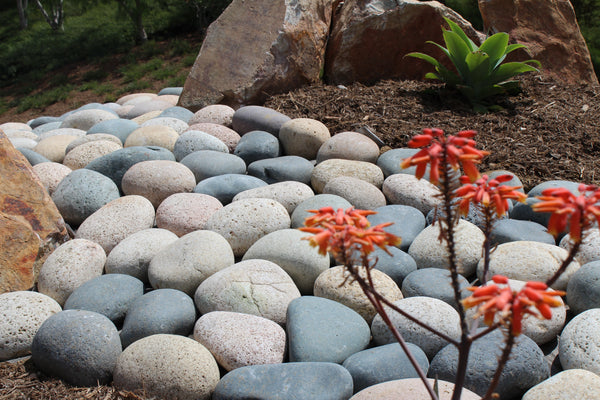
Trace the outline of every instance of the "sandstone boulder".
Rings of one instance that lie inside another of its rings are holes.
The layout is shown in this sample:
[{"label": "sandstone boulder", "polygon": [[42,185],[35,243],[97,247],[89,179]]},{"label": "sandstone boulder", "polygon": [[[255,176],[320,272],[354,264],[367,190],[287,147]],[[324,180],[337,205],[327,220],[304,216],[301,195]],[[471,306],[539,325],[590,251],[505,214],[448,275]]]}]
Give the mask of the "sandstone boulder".
[{"label": "sandstone boulder", "polygon": [[64,221],[46,190],[33,171],[31,166],[20,152],[15,149],[5,134],[0,130],[0,176],[2,177],[0,187],[0,249],[0,293],[29,289],[33,287],[43,263],[52,250],[69,238]]},{"label": "sandstone boulder", "polygon": [[399,78],[404,79],[422,79],[427,71],[433,70],[425,63],[404,56],[408,53],[416,51],[424,52],[443,62],[446,57],[434,45],[425,45],[426,40],[443,43],[441,26],[447,26],[442,17],[446,17],[456,22],[475,43],[479,43],[479,36],[471,24],[451,9],[436,1],[401,0],[395,1],[367,0],[346,0],[333,17],[331,34],[327,46],[325,73],[327,81],[337,84],[356,82],[371,84],[381,79]]},{"label": "sandstone boulder", "polygon": [[542,66],[542,73],[559,81],[572,84],[583,82],[598,83],[593,67],[588,49],[579,28],[574,10],[569,0],[557,0],[550,2],[541,2],[537,0],[479,0],[479,6],[482,16],[485,30],[492,33],[499,32],[508,32],[512,43],[518,42],[527,46],[530,54],[521,49],[514,52],[513,60],[525,60],[533,58],[541,62]]},{"label": "sandstone boulder", "polygon": [[187,79],[178,104],[195,111],[207,105],[219,103],[234,106],[245,104],[258,104],[269,94],[280,93],[319,80],[324,61],[324,56],[331,16],[332,0],[257,0],[250,2],[242,0],[234,0],[218,19],[210,25],[197,59]]}]

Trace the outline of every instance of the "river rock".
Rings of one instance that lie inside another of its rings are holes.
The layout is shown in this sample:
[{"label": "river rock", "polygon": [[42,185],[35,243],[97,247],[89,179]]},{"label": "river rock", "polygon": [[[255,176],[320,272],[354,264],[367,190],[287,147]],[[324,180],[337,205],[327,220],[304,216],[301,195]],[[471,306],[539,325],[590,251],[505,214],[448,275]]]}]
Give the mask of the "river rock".
[{"label": "river rock", "polygon": [[195,130],[205,132],[211,135],[220,140],[227,145],[229,152],[233,152],[238,143],[240,139],[240,135],[234,130],[222,125],[214,123],[197,123],[190,126],[189,130]]},{"label": "river rock", "polygon": [[122,181],[122,190],[127,195],[139,195],[149,200],[156,209],[166,198],[173,194],[191,192],[195,188],[196,182],[193,172],[187,167],[181,163],[167,160],[151,160],[141,162],[133,165],[123,176]]},{"label": "river rock", "polygon": [[34,337],[31,348],[33,363],[45,374],[57,377],[75,386],[90,386],[105,385],[111,382],[112,374],[118,358],[122,351],[117,330],[113,323],[103,315],[94,312],[79,310],[67,310],[55,314],[48,318],[40,327]]},{"label": "river rock", "polygon": [[597,374],[581,369],[570,369],[558,373],[528,390],[521,399],[524,400],[542,400],[551,399],[560,400],[583,399],[589,399],[600,398],[600,378]]},{"label": "river rock", "polygon": [[144,293],[144,285],[140,280],[128,275],[118,274],[106,274],[85,282],[71,293],[64,305],[64,310],[73,309],[92,311],[103,315],[110,319],[118,328],[121,325],[129,308],[134,301]]},{"label": "river rock", "polygon": [[[409,297],[393,302],[396,306],[423,322],[452,338],[458,340],[460,336],[460,319],[457,311],[448,304],[438,299],[426,297]],[[389,318],[405,340],[418,346],[427,354],[428,359],[432,359],[437,352],[448,343],[443,339],[425,329],[396,312],[388,310]],[[395,338],[383,321],[382,316],[378,315],[372,320],[371,329],[374,342],[379,345],[397,342]]]},{"label": "river rock", "polygon": [[[524,281],[546,281],[557,271],[561,264],[562,260],[566,259],[567,255],[567,251],[557,246],[551,245],[545,243],[526,241],[516,241],[502,244],[496,247],[490,258],[489,271],[488,276],[492,276],[498,274],[503,275],[509,278]],[[573,261],[557,281],[551,287],[557,290],[566,290],[569,278],[581,267],[577,261]],[[477,274],[480,280],[483,270],[483,259],[477,266]]]},{"label": "river rock", "polygon": [[329,159],[318,164],[314,169],[311,176],[311,184],[316,193],[322,193],[325,186],[332,179],[342,176],[348,176],[358,178],[372,184],[378,188],[381,188],[384,181],[383,171],[374,164],[360,161],[337,159]]},{"label": "river rock", "polygon": [[585,264],[571,276],[567,286],[567,303],[574,314],[578,314],[587,310],[596,308],[600,308],[600,261],[595,261]]},{"label": "river rock", "polygon": [[80,129],[86,131],[96,124],[107,120],[118,119],[118,116],[113,112],[100,109],[84,109],[75,112],[67,116],[62,122],[60,126],[62,128],[71,128]]},{"label": "river rock", "polygon": [[179,119],[189,124],[189,120],[190,120],[194,113],[190,111],[185,108],[179,106],[175,106],[166,109],[161,112],[158,117],[171,117]]},{"label": "river rock", "polygon": [[211,394],[219,381],[219,368],[214,358],[206,348],[192,339],[173,334],[156,334],[139,340],[126,348],[118,359],[115,367],[113,385],[117,388],[130,391],[139,390],[143,391],[144,395],[156,398],[175,398],[183,400],[210,400]]},{"label": "river rock", "polygon": [[355,132],[340,132],[325,141],[319,149],[316,158],[317,163],[330,159],[344,159],[376,163],[380,153],[378,145],[374,141],[362,134]]},{"label": "river rock", "polygon": [[196,311],[192,299],[181,291],[173,289],[156,289],[135,299],[128,309],[120,335],[121,342],[124,349],[141,338],[157,334],[173,334],[185,336],[191,334],[196,318]]},{"label": "river rock", "polygon": [[[151,99],[147,99],[145,102],[140,99],[134,104],[129,102],[129,104],[134,106],[126,113],[126,118],[132,120],[151,112],[155,113],[157,115],[164,110],[169,108],[174,105],[170,102],[158,99],[155,94]],[[124,105],[128,105],[128,102],[122,104]]]},{"label": "river rock", "polygon": [[52,195],[52,199],[66,222],[74,226],[78,226],[87,218],[106,204],[121,197],[117,185],[109,178],[95,171],[84,169],[80,169],[70,172],[58,185]]},{"label": "river rock", "polygon": [[29,291],[17,291],[0,294],[0,336],[2,339],[2,346],[0,346],[0,362],[28,355],[30,352],[33,338],[41,325],[46,319],[62,310],[60,305],[52,298],[41,293]]},{"label": "river rock", "polygon": [[258,316],[232,312],[215,311],[203,315],[196,323],[194,329],[194,339],[206,347],[213,355],[219,364],[228,371],[250,365],[278,364],[283,362],[286,349],[286,337],[285,330],[278,324],[268,319]]},{"label": "river rock", "polygon": [[77,138],[77,136],[69,135],[56,135],[40,140],[33,150],[47,159],[54,162],[62,163],[65,156],[65,152],[67,147],[71,142]]},{"label": "river rock", "polygon": [[344,198],[336,195],[328,194],[319,194],[301,202],[295,209],[291,216],[291,228],[298,228],[304,226],[305,220],[308,217],[315,215],[307,210],[317,210],[324,207],[331,207],[335,210],[341,208],[345,210],[351,207],[351,204]]},{"label": "river rock", "polygon": [[109,141],[120,146],[117,148],[122,148],[122,143],[118,137],[114,135],[105,133],[94,133],[90,134],[87,134],[84,136],[79,137],[73,141],[67,146],[66,151],[67,154],[76,147],[85,144],[92,142],[99,141]]},{"label": "river rock", "polygon": [[120,119],[113,119],[100,122],[94,125],[87,130],[87,135],[101,133],[109,134],[115,136],[120,139],[121,143],[124,144],[129,134],[140,127],[139,124],[127,119],[118,118]]},{"label": "river rock", "polygon": [[297,206],[303,201],[314,196],[314,193],[309,186],[301,182],[293,181],[284,181],[252,189],[246,190],[237,194],[233,199],[234,201],[251,198],[266,198],[274,200],[282,204],[288,212],[291,215]]},{"label": "river rock", "polygon": [[54,251],[46,260],[43,265],[38,278],[38,291],[54,299],[62,306],[73,291],[84,283],[101,275],[103,271],[106,255],[101,246],[89,240],[83,239],[75,239],[67,242],[58,247]]},{"label": "river rock", "polygon": [[413,258],[403,251],[395,247],[388,247],[389,254],[382,249],[376,248],[374,252],[369,255],[370,260],[375,263],[374,268],[383,272],[395,281],[398,287],[402,287],[403,281],[410,273],[417,270],[417,265]]},{"label": "river rock", "polygon": [[195,112],[193,116],[190,118],[189,123],[191,125],[199,123],[213,123],[222,125],[227,127],[231,127],[232,123],[233,116],[236,111],[232,108],[223,104],[211,104],[213,105],[208,105]]},{"label": "river rock", "polygon": [[[398,343],[393,343],[386,345],[380,346],[364,350],[354,354],[347,358],[342,365],[349,371],[352,376],[354,385],[354,393],[358,392],[368,387],[384,382],[398,379],[419,378],[417,372],[414,368],[405,352]],[[422,371],[426,374],[429,367],[429,362],[425,353],[417,346],[411,343],[406,343],[410,352],[417,362]]]},{"label": "river rock", "polygon": [[238,174],[224,174],[205,179],[197,184],[193,191],[195,193],[200,193],[212,196],[217,199],[223,204],[229,204],[238,193],[251,189],[267,186],[266,182],[253,176]]},{"label": "river rock", "polygon": [[[377,313],[376,309],[371,303],[356,280],[353,279],[347,271],[345,266],[337,266],[328,269],[321,273],[314,282],[314,295],[332,300],[345,305],[357,312],[370,324]],[[371,277],[374,288],[389,301],[393,302],[402,299],[403,295],[400,289],[393,280],[384,273],[374,268],[371,272]],[[360,271],[363,280],[367,278],[363,267]]]},{"label": "river rock", "polygon": [[172,128],[166,126],[153,125],[149,126],[142,126],[129,134],[124,144],[124,147],[143,146],[157,146],[162,147],[172,152],[176,141],[179,137],[179,134]]},{"label": "river rock", "polygon": [[22,148],[20,147],[16,149],[24,156],[31,166],[34,166],[40,163],[51,162],[53,162],[51,160],[33,150],[26,148]]},{"label": "river rock", "polygon": [[563,330],[559,339],[559,355],[561,364],[564,369],[583,369],[600,375],[600,309],[594,308],[583,312],[579,314],[570,321]]},{"label": "river rock", "polygon": [[198,230],[185,235],[163,249],[152,258],[148,268],[149,281],[153,288],[171,288],[180,290],[192,297],[200,284],[211,275],[222,269],[234,264],[234,254],[228,242],[220,234],[207,230]]},{"label": "river rock", "polygon": [[[473,275],[478,267],[478,263],[482,256],[482,248],[485,238],[483,232],[473,224],[464,220],[460,220],[455,227],[455,245],[457,261],[457,272],[466,277]],[[440,242],[439,238],[440,232],[440,222],[427,227],[417,235],[413,241],[408,251],[409,255],[415,260],[419,269],[426,268],[448,268],[448,253],[447,246],[445,241]]]},{"label": "river rock", "polygon": [[242,158],[246,163],[248,165],[255,161],[270,158],[275,158],[281,156],[281,146],[276,136],[264,131],[251,131],[242,136],[235,149],[233,154],[234,154]]},{"label": "river rock", "polygon": [[321,400],[345,400],[352,395],[352,378],[347,370],[338,364],[326,362],[289,362],[280,364],[254,365],[236,369],[226,374],[218,383],[212,398],[214,400],[239,400],[259,398],[265,400],[309,399],[317,397]]},{"label": "river rock", "polygon": [[160,116],[149,120],[141,124],[142,127],[149,126],[164,126],[169,127],[173,129],[180,135],[189,128],[189,125],[185,122],[177,118],[169,117],[160,117]]},{"label": "river rock", "polygon": [[340,176],[329,181],[323,189],[323,194],[331,194],[338,195],[348,200],[355,208],[360,209],[373,210],[386,205],[386,199],[382,192],[375,186],[365,181],[358,178],[347,176]]},{"label": "river rock", "polygon": [[[591,228],[586,231],[582,238],[582,242],[576,255],[575,258],[581,265],[600,260],[600,230],[597,228]],[[570,240],[570,234],[566,234],[560,241],[559,246],[569,251],[572,247],[572,243]]]},{"label": "river rock", "polygon": [[[416,167],[402,168],[400,166],[403,160],[412,156],[417,153],[420,149],[404,148],[397,148],[395,149],[391,149],[385,152],[378,157],[376,163],[382,170],[386,178],[392,175],[401,173],[415,176]],[[428,166],[424,178],[427,179],[429,167]]]},{"label": "river rock", "polygon": [[315,158],[319,149],[324,142],[331,137],[329,130],[322,122],[308,118],[296,118],[286,122],[281,126],[278,137],[286,155],[293,155],[302,157],[310,160]]},{"label": "river rock", "polygon": [[[449,304],[457,310],[458,304],[456,303],[449,269],[431,268],[426,268],[417,270],[408,274],[402,283],[402,292],[405,297],[425,296],[435,298],[443,301]],[[472,294],[465,289],[470,286],[468,280],[461,275],[458,275],[459,287],[463,298]]]},{"label": "river rock", "polygon": [[382,190],[389,203],[394,204],[398,204],[411,206],[421,211],[425,216],[433,209],[442,203],[438,196],[440,192],[438,188],[425,179],[418,180],[415,176],[403,173],[388,176],[383,183]]},{"label": "river rock", "polygon": [[225,153],[229,152],[227,145],[217,138],[205,132],[194,130],[188,130],[180,135],[177,139],[174,145],[173,152],[177,161],[180,161],[193,152],[204,150],[210,150]]},{"label": "river rock", "polygon": [[255,176],[270,184],[286,181],[296,181],[309,184],[314,167],[312,163],[304,158],[297,156],[292,155],[274,158],[264,159],[252,162],[248,167],[248,174]]},{"label": "river rock", "polygon": [[240,257],[259,239],[267,234],[282,229],[290,228],[290,217],[283,205],[271,199],[254,198],[241,200],[229,204],[215,212],[208,220],[206,224],[206,229],[211,230],[220,234],[228,241],[236,257]]},{"label": "river rock", "polygon": [[186,234],[194,231],[203,229],[211,215],[223,207],[222,203],[214,197],[199,193],[175,193],[165,199],[159,206],[156,211],[156,224],[158,228],[162,228],[171,231],[180,237]]},{"label": "river rock", "polygon": [[86,131],[84,130],[73,128],[56,128],[58,129],[49,130],[39,134],[36,140],[39,142],[48,138],[56,136],[75,136],[77,139],[86,135]]},{"label": "river rock", "polygon": [[109,274],[125,274],[136,278],[145,283],[148,283],[148,267],[153,257],[164,248],[177,240],[177,235],[165,229],[150,228],[139,231],[128,236],[115,246],[107,257],[105,265],[105,271]]},{"label": "river rock", "polygon": [[253,259],[242,261],[219,271],[209,277],[200,284],[194,295],[195,303],[200,313],[204,314],[215,311],[223,311],[238,312],[263,317],[282,325],[286,324],[286,311],[291,301],[300,297],[300,293],[292,280],[286,272],[276,264],[266,260]]},{"label": "river rock", "polygon": [[107,254],[122,240],[128,236],[141,230],[151,228],[154,224],[155,213],[152,203],[144,197],[135,195],[123,196],[108,203],[88,217],[79,227],[76,233],[77,238],[87,239],[100,244]]},{"label": "river rock", "polygon": [[238,108],[232,118],[232,128],[242,136],[251,131],[265,131],[277,137],[282,125],[292,119],[291,118],[270,108],[253,105]]},{"label": "river rock", "polygon": [[329,257],[321,255],[317,252],[315,248],[311,247],[308,241],[302,239],[311,235],[295,229],[281,229],[268,234],[257,240],[246,252],[243,257],[243,260],[262,259],[270,261],[281,267],[292,279],[302,294],[312,294],[315,281],[319,275],[328,269],[330,265]]},{"label": "river rock", "polygon": [[414,240],[421,231],[425,228],[426,222],[425,218],[419,210],[410,206],[394,204],[395,205],[386,205],[373,209],[378,214],[369,215],[367,218],[372,225],[376,225],[389,222],[394,224],[384,228],[385,231],[393,234],[403,239],[398,248],[406,252]]},{"label": "river rock", "polygon": [[[377,384],[366,388],[352,396],[349,400],[393,400],[397,398],[398,393],[402,393],[402,400],[421,400],[430,398],[429,394],[426,390],[420,378],[406,378],[404,379],[389,381]],[[434,383],[437,383],[440,400],[451,400],[454,390],[454,384],[443,380],[433,379],[428,379],[430,386],[433,387]],[[482,397],[467,389],[463,388],[461,394],[460,400],[477,400]]]},{"label": "river rock", "polygon": [[60,182],[68,175],[73,171],[69,168],[62,164],[53,162],[43,162],[33,166],[33,170],[46,190],[48,191],[48,194],[52,195]]},{"label": "river rock", "polygon": [[536,222],[513,219],[508,218],[496,221],[493,226],[491,235],[492,245],[500,244],[509,242],[522,240],[527,241],[535,241],[545,243],[552,245],[556,244],[553,236],[547,232],[546,227]]},{"label": "river rock", "polygon": [[223,152],[210,150],[200,150],[189,154],[179,161],[191,170],[195,177],[196,182],[215,176],[227,174],[240,174],[242,175],[246,173],[246,165],[243,159],[235,155]]},{"label": "river rock", "polygon": [[287,312],[287,322],[286,327],[289,343],[289,362],[332,362],[341,363],[350,356],[366,348],[370,340],[369,326],[361,316],[353,310],[332,300],[318,297],[303,296],[290,303]]}]

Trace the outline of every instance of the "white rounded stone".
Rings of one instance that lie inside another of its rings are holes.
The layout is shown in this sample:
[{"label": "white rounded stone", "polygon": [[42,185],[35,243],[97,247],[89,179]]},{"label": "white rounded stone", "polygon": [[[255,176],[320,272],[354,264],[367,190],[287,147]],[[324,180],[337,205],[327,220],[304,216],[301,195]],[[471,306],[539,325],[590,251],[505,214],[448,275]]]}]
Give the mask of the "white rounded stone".
[{"label": "white rounded stone", "polygon": [[68,145],[66,149],[67,154],[76,147],[83,144],[95,141],[108,141],[116,143],[122,147],[122,142],[118,137],[108,133],[95,133],[91,134],[87,134],[84,136],[79,137]]},{"label": "white rounded stone", "polygon": [[125,95],[117,99],[116,103],[120,105],[134,105],[143,102],[151,100],[157,97],[157,94],[153,93],[134,93],[132,94]]},{"label": "white rounded stone", "polygon": [[[408,254],[416,261],[418,269],[429,268],[443,268],[448,269],[449,263],[449,255],[446,242],[439,240],[440,232],[440,222],[426,227],[415,237],[408,250]],[[483,232],[475,225],[461,218],[456,226],[455,224],[455,248],[457,261],[458,273],[466,277],[473,275],[482,256],[482,248],[485,238]]]},{"label": "white rounded stone", "polygon": [[594,373],[600,376],[600,308],[585,311],[579,314],[570,321],[563,330],[559,339],[559,356],[561,364],[564,369],[583,369]]},{"label": "white rounded stone", "polygon": [[[320,297],[324,297],[345,305],[357,312],[370,324],[377,313],[375,308],[364,293],[357,281],[352,278],[344,266],[336,266],[325,271],[319,275],[314,284],[314,295]],[[395,282],[386,274],[376,269],[371,269],[370,273],[373,283],[375,289],[389,301],[394,302],[403,298],[403,294]],[[362,277],[366,279],[366,274],[364,268],[360,268],[360,273]]]},{"label": "white rounded stone", "polygon": [[418,180],[414,175],[404,174],[400,173],[391,175],[384,180],[382,190],[387,199],[390,204],[408,205],[418,209],[426,215],[435,207],[441,205],[441,201],[439,197],[440,192],[438,188],[425,179]]},{"label": "white rounded stone", "polygon": [[227,145],[229,152],[233,153],[237,144],[242,137],[234,130],[222,125],[213,123],[197,123],[195,124],[190,124],[189,130],[195,130],[204,132],[209,134],[215,137],[220,140]]},{"label": "white rounded stone", "polygon": [[174,233],[178,236],[182,236],[193,231],[204,229],[207,221],[215,212],[223,207],[222,203],[217,199],[209,195],[198,193],[177,193],[170,196],[160,203],[156,212],[156,223],[157,227],[166,229]]},{"label": "white rounded stone", "polygon": [[74,136],[78,138],[85,137],[87,132],[84,130],[73,128],[57,128],[55,129],[49,130],[42,133],[38,136],[37,141],[39,142],[43,140],[53,136],[66,135]]},{"label": "white rounded stone", "polygon": [[189,125],[185,122],[177,118],[169,117],[157,117],[144,122],[141,126],[143,127],[146,126],[164,126],[169,127],[175,130],[179,135],[189,128]]},{"label": "white rounded stone", "polygon": [[[154,118],[158,117],[162,114],[163,110],[152,110],[154,111],[149,111],[141,115],[131,119],[131,120],[141,126],[144,123]],[[134,109],[132,107],[132,109],[130,111]]]},{"label": "white rounded stone", "polygon": [[380,155],[379,147],[374,141],[362,134],[357,132],[341,132],[326,140],[320,148],[316,157],[317,163],[334,158],[341,159],[345,159],[375,163]]},{"label": "white rounded stone", "polygon": [[280,325],[268,319],[253,315],[232,312],[216,311],[205,314],[196,322],[193,335],[194,339],[206,347],[213,355],[218,363],[228,371],[245,366],[283,363],[286,347],[286,333]]},{"label": "white rounded stone", "polygon": [[29,138],[23,138],[20,137],[16,138],[9,138],[10,143],[16,148],[24,148],[32,150],[36,147],[38,143],[36,140]]},{"label": "white rounded stone", "polygon": [[311,187],[304,183],[296,181],[284,181],[248,190],[241,192],[234,196],[233,201],[252,198],[265,198],[274,200],[282,204],[291,216],[297,205],[305,200],[314,196],[314,193]]},{"label": "white rounded stone", "polygon": [[[582,238],[582,242],[576,255],[575,258],[581,266],[587,263],[600,260],[600,231],[597,227],[586,231]],[[569,233],[561,239],[559,246],[568,251],[572,248],[572,244]]]},{"label": "white rounded stone", "polygon": [[0,294],[0,361],[3,361],[27,355],[30,353],[32,341],[38,329],[45,320],[52,315],[63,310],[61,306],[52,298],[41,293],[29,291],[17,291]]},{"label": "white rounded stone", "polygon": [[192,116],[188,122],[191,125],[201,123],[211,123],[223,125],[227,127],[232,127],[232,120],[235,110],[227,105],[216,104],[206,106],[199,110]]},{"label": "white rounded stone", "polygon": [[530,389],[523,395],[522,400],[563,400],[586,399],[600,399],[600,376],[592,372],[581,369],[570,369],[561,372],[538,384]]},{"label": "white rounded stone", "polygon": [[[402,400],[425,400],[430,398],[430,397],[420,378],[409,378],[384,382],[365,388],[350,398],[350,400],[397,400],[400,392]],[[452,398],[455,384],[441,380],[427,379],[432,387],[437,383],[438,387],[439,400],[449,400]],[[463,388],[461,394],[460,400],[477,400],[482,397],[467,389]]]},{"label": "white rounded stone", "polygon": [[38,291],[54,299],[62,306],[72,292],[84,283],[92,279],[102,275],[106,258],[106,253],[100,245],[89,240],[83,239],[75,239],[64,243],[57,248],[48,256],[41,269],[38,278]]},{"label": "white rounded stone", "polygon": [[286,155],[293,155],[303,157],[310,160],[316,158],[317,153],[325,141],[329,139],[331,135],[327,127],[321,122],[317,120],[308,118],[296,118],[285,122],[280,128],[278,137]]},{"label": "white rounded stone", "polygon": [[58,185],[72,170],[68,167],[62,164],[54,162],[43,162],[33,166],[33,170],[40,180],[42,184],[46,189],[51,196]]},{"label": "white rounded stone", "polygon": [[70,142],[78,138],[77,136],[69,135],[57,135],[46,138],[42,140],[37,144],[33,150],[39,154],[45,157],[52,162],[56,162],[60,163],[64,160],[65,154],[66,149]]},{"label": "white rounded stone", "polygon": [[94,125],[103,121],[119,118],[116,114],[102,109],[85,109],[83,110],[77,111],[67,116],[61,123],[60,128],[71,128],[80,129],[86,131],[90,129]]},{"label": "white rounded stone", "polygon": [[98,140],[82,144],[74,148],[65,155],[63,162],[63,164],[73,170],[86,167],[85,166],[95,159],[102,156],[113,152],[122,148],[121,143],[118,144],[112,141],[104,140]]},{"label": "white rounded stone", "polygon": [[202,282],[218,271],[234,264],[235,260],[233,252],[228,242],[220,235],[214,232],[205,230],[198,230],[183,236],[159,251],[152,259],[148,268],[148,275],[149,281],[153,288],[170,288],[183,291],[191,297]]},{"label": "white rounded stone", "polygon": [[174,161],[166,160],[150,160],[137,163],[131,166],[123,176],[121,183],[123,192],[128,195],[139,195],[148,199],[155,208],[159,206],[163,200],[175,193],[187,193],[192,192],[196,184],[195,176],[189,168],[182,164]]},{"label": "white rounded stone", "polygon": [[217,272],[202,282],[194,294],[194,301],[201,314],[217,311],[228,311],[256,315],[273,321],[282,325],[286,323],[286,314],[289,303],[296,298],[300,297],[300,292],[288,274],[276,264],[266,260],[253,259],[242,261]]},{"label": "white rounded stone", "polygon": [[[498,274],[503,275],[509,278],[524,281],[545,281],[551,277],[559,268],[563,260],[566,259],[568,252],[564,249],[557,246],[539,242],[527,241],[516,241],[502,244],[497,247],[492,253],[490,257],[489,271],[488,276],[492,276]],[[581,267],[577,261],[573,261],[566,269],[559,279],[551,287],[558,290],[566,290],[567,284],[571,276]],[[483,270],[483,260],[477,265],[477,274],[480,280]]]},{"label": "white rounded stone", "polygon": [[16,131],[32,131],[32,129],[29,125],[25,123],[15,122],[8,122],[0,124],[0,131],[3,131],[10,138],[9,134]]},{"label": "white rounded stone", "polygon": [[148,269],[151,259],[164,248],[174,242],[178,239],[177,235],[165,229],[149,228],[134,233],[124,239],[115,246],[107,257],[105,268],[106,273],[123,274],[132,276],[146,283],[148,282]]},{"label": "white rounded stone", "polygon": [[291,220],[289,215],[284,206],[276,201],[270,199],[256,198],[235,201],[218,210],[210,217],[205,225],[206,229],[214,231],[222,235],[230,244],[236,257],[240,257],[259,239],[269,233],[282,229],[286,229],[290,227]]},{"label": "white rounded stone", "polygon": [[348,176],[360,179],[372,184],[378,188],[381,188],[384,181],[384,176],[382,170],[376,165],[368,162],[339,159],[329,159],[320,163],[313,169],[311,177],[311,184],[316,193],[322,193],[325,186],[332,179],[342,176]]},{"label": "white rounded stone", "polygon": [[179,136],[179,134],[172,128],[166,126],[154,125],[143,126],[135,130],[129,134],[125,142],[124,147],[141,146],[159,146],[168,149],[169,151],[173,151],[174,145]]},{"label": "white rounded stone", "polygon": [[354,177],[346,176],[340,176],[329,181],[323,189],[323,194],[332,194],[337,195],[346,199],[357,209],[373,210],[386,205],[386,199],[383,193],[375,186],[363,180]]},{"label": "white rounded stone", "polygon": [[137,390],[143,391],[144,395],[153,398],[189,400],[209,400],[220,378],[219,369],[215,359],[207,349],[195,340],[182,336],[167,334],[156,334],[141,339],[128,346],[119,357],[113,375],[113,385],[118,389],[133,391]]},{"label": "white rounded stone", "polygon": [[[135,119],[146,114],[151,113],[158,115],[163,111],[168,108],[174,107],[172,106],[174,105],[170,102],[158,99],[158,96],[146,101],[136,102],[131,110],[127,114],[126,118],[134,120]],[[125,105],[132,104],[127,102],[123,104]]]},{"label": "white rounded stone", "polygon": [[100,244],[107,254],[122,240],[133,233],[150,228],[154,225],[155,212],[152,203],[148,200],[141,196],[132,195],[122,197],[109,202],[91,215],[80,225],[76,233],[76,237],[87,239]]}]

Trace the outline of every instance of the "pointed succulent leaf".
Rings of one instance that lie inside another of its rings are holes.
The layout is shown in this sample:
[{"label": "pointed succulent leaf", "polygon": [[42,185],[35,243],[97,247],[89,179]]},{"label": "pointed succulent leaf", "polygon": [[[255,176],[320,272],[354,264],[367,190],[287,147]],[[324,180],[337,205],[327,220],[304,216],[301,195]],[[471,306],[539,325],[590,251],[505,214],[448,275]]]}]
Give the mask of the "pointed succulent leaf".
[{"label": "pointed succulent leaf", "polygon": [[448,24],[452,32],[456,33],[465,43],[470,51],[476,51],[478,50],[478,46],[470,39],[460,27],[460,26],[450,19],[446,17],[444,17],[444,19]]},{"label": "pointed succulent leaf", "polygon": [[427,79],[433,79],[437,80],[444,81],[444,80],[441,76],[437,74],[432,72],[429,72],[425,74],[424,78]]},{"label": "pointed succulent leaf", "polygon": [[504,63],[494,70],[491,76],[491,82],[495,83],[499,83],[504,81],[518,74],[526,72],[535,72],[539,71],[537,68],[521,62],[510,62],[508,63]]},{"label": "pointed succulent leaf", "polygon": [[443,35],[452,63],[453,63],[462,79],[465,79],[469,72],[468,67],[465,60],[467,56],[470,52],[468,47],[457,34],[451,31],[445,31]]},{"label": "pointed succulent leaf", "polygon": [[407,54],[404,56],[411,57],[421,59],[431,64],[436,67],[440,65],[439,61],[435,59],[435,58],[423,53],[417,52],[412,52]]},{"label": "pointed succulent leaf", "polygon": [[492,69],[501,63],[504,58],[508,44],[509,35],[503,32],[499,32],[487,38],[482,44],[479,49],[480,51],[485,53],[489,55],[490,59],[490,64]]},{"label": "pointed succulent leaf", "polygon": [[465,60],[469,70],[469,73],[464,82],[473,87],[477,92],[477,87],[480,86],[484,87],[493,83],[489,82],[490,72],[490,56],[487,54],[479,51],[468,54]]}]

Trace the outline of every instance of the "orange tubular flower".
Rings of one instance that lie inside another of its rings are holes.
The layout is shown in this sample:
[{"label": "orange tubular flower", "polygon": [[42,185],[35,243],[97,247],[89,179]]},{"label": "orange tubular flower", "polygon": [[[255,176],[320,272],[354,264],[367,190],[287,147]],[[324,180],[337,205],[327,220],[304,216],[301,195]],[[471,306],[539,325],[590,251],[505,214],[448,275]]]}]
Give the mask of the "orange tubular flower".
[{"label": "orange tubular flower", "polygon": [[522,331],[522,320],[525,315],[529,314],[541,319],[551,319],[552,315],[551,308],[564,304],[556,297],[565,295],[565,291],[547,290],[548,286],[542,282],[527,282],[519,292],[512,291],[509,286],[499,287],[498,284],[508,284],[508,278],[496,274],[492,279],[495,284],[468,288],[474,294],[461,301],[465,309],[480,306],[474,318],[484,315],[484,323],[489,326],[493,323],[498,313],[500,323],[506,326],[510,321],[512,326],[511,335],[518,336]]},{"label": "orange tubular flower", "polygon": [[435,185],[439,184],[440,174],[440,168],[445,167],[440,164],[445,156],[447,164],[457,171],[461,166],[466,175],[473,181],[479,178],[480,174],[476,166],[488,152],[479,150],[474,147],[476,143],[472,138],[475,136],[476,132],[472,130],[467,130],[459,132],[456,136],[446,136],[441,129],[434,128],[432,129],[424,129],[423,134],[414,136],[408,143],[408,146],[412,148],[421,148],[421,150],[412,156],[402,161],[401,167],[406,168],[412,166],[416,166],[415,176],[420,179],[424,176],[427,166],[430,165],[430,181]]},{"label": "orange tubular flower", "polygon": [[594,218],[600,224],[600,188],[594,185],[590,185],[580,184],[578,188],[580,195],[576,196],[568,190],[564,188],[549,188],[543,191],[541,196],[537,196],[541,201],[532,206],[535,212],[552,212],[548,224],[548,231],[555,236],[564,231],[569,224],[570,228],[570,236],[572,240],[577,241],[581,240],[582,231],[590,226]]},{"label": "orange tubular flower", "polygon": [[299,229],[304,232],[312,233],[315,235],[304,238],[314,247],[318,247],[320,254],[325,255],[330,251],[335,257],[344,256],[355,250],[360,251],[363,255],[367,255],[374,251],[376,246],[389,253],[386,247],[400,245],[401,238],[382,230],[392,223],[384,223],[371,227],[366,217],[376,212],[369,210],[358,210],[351,208],[344,210],[340,208],[335,211],[330,207],[325,207],[318,210],[308,210],[316,215],[314,215],[305,219],[305,227]]},{"label": "orange tubular flower", "polygon": [[517,191],[521,186],[507,186],[501,184],[510,181],[514,176],[507,174],[497,177],[488,181],[488,176],[484,175],[473,183],[472,185],[468,176],[463,176],[459,179],[464,185],[456,190],[455,194],[461,198],[459,205],[459,210],[462,215],[467,215],[471,203],[478,204],[486,208],[490,208],[495,211],[498,217],[503,216],[508,210],[509,204],[508,199],[514,199],[523,203],[527,197],[524,193]]}]

